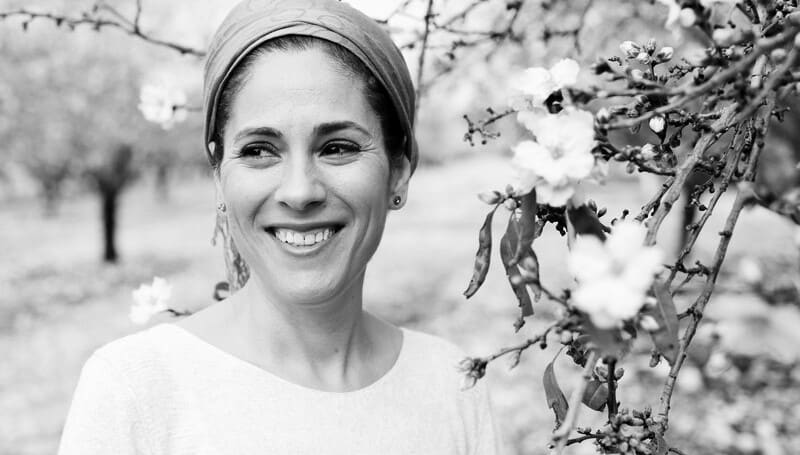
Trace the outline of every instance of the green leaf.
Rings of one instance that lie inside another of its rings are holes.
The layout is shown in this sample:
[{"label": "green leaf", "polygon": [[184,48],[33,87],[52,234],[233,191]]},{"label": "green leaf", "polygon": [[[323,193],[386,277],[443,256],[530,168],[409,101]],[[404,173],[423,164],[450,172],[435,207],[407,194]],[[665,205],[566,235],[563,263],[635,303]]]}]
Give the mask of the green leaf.
[{"label": "green leaf", "polygon": [[490,263],[492,244],[492,239],[491,228],[493,216],[498,206],[495,206],[486,216],[484,223],[479,232],[479,245],[475,261],[472,277],[468,286],[464,293],[465,297],[469,298],[475,294],[485,280],[489,269]]},{"label": "green leaf", "polygon": [[581,401],[590,408],[596,411],[602,411],[607,404],[609,392],[608,385],[605,383],[593,378],[588,383]]},{"label": "green leaf", "polygon": [[[530,248],[537,235],[537,228],[537,224],[536,217],[538,208],[535,189],[522,197],[519,209],[521,213],[518,224],[518,232],[519,240],[517,243],[513,258],[509,261],[511,265],[515,265],[527,255],[527,252]],[[541,228],[538,232],[541,233]]]},{"label": "green leaf", "polygon": [[576,207],[568,207],[567,214],[571,223],[574,227],[576,234],[581,235],[593,235],[599,238],[600,240],[605,241],[606,235],[603,229],[603,225],[599,220],[595,212],[591,210],[586,204]]},{"label": "green leaf", "polygon": [[554,371],[553,362],[550,362],[547,366],[544,373],[543,380],[548,407],[552,409],[554,413],[556,421],[556,428],[560,427],[566,417],[569,405],[566,398],[559,386]]},{"label": "green leaf", "polygon": [[[521,315],[523,318],[534,314],[531,298],[525,284],[518,266],[512,263],[514,252],[518,247],[517,223],[512,213],[505,233],[501,239],[500,246],[500,256],[505,268],[510,285],[518,301],[518,305],[521,309]],[[526,250],[530,250],[529,246]]]},{"label": "green leaf", "polygon": [[656,349],[672,366],[676,360],[679,349],[679,321],[675,305],[670,292],[666,285],[660,281],[656,281],[653,286],[653,290],[657,301],[655,308],[650,309],[646,314],[651,315],[659,325],[659,329],[650,333]]}]

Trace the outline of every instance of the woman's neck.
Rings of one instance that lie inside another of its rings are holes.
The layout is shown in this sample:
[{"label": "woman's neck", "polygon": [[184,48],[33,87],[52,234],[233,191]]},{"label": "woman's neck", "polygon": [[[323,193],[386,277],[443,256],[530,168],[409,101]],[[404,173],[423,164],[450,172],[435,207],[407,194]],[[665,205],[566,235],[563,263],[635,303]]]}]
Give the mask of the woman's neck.
[{"label": "woman's neck", "polygon": [[231,299],[236,337],[249,358],[263,368],[296,383],[314,388],[339,391],[356,389],[373,381],[386,371],[380,367],[386,362],[376,361],[385,355],[386,346],[381,344],[380,333],[386,331],[385,323],[364,312],[362,307],[361,292],[363,275],[342,295],[325,303],[310,305],[279,303],[271,296],[253,279]]}]

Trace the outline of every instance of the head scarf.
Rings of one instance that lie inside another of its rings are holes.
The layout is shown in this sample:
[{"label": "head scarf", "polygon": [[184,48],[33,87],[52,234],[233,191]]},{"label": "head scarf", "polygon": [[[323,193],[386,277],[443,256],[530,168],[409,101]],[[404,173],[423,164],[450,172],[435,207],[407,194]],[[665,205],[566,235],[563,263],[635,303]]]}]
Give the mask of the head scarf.
[{"label": "head scarf", "polygon": [[203,108],[205,113],[204,134],[206,151],[212,156],[213,150],[211,144],[221,89],[235,67],[250,52],[266,41],[282,36],[297,35],[319,38],[344,47],[358,58],[380,82],[387,91],[404,130],[404,152],[411,164],[412,173],[419,157],[413,131],[415,108],[415,94],[413,84],[402,54],[388,35],[377,22],[343,2],[332,0],[243,0],[231,11],[217,31],[211,43],[205,67]]}]

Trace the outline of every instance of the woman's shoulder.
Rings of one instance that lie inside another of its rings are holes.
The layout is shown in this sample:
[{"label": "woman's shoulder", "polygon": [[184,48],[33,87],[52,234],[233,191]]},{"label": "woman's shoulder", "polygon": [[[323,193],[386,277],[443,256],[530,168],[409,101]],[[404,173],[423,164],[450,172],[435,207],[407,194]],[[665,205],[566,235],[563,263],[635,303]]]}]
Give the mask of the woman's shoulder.
[{"label": "woman's shoulder", "polygon": [[464,350],[451,341],[435,335],[415,330],[403,328],[404,338],[404,350],[403,354],[404,362],[421,375],[421,372],[428,372],[424,375],[432,375],[441,380],[441,384],[449,388],[455,387],[460,390],[464,384],[465,375],[462,367],[463,363],[468,357]]},{"label": "woman's shoulder", "polygon": [[96,349],[86,363],[101,363],[114,370],[122,377],[134,378],[174,364],[174,360],[176,348],[180,343],[179,329],[170,324],[162,323],[141,331],[124,336],[108,343]]},{"label": "woman's shoulder", "polygon": [[403,328],[404,338],[404,342],[411,353],[422,356],[422,357],[431,361],[454,360],[459,361],[466,357],[465,352],[454,343],[439,336],[413,329]]}]

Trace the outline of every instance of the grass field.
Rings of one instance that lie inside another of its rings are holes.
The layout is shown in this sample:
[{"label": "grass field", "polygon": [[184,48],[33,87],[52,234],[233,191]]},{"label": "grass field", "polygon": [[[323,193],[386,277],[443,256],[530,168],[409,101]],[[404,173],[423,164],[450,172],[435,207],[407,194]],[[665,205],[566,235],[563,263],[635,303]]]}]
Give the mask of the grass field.
[{"label": "grass field", "polygon": [[[0,263],[0,349],[3,365],[0,369],[0,454],[54,454],[62,424],[82,364],[94,349],[109,341],[141,329],[127,320],[132,288],[156,275],[166,278],[173,284],[173,308],[195,310],[211,303],[212,285],[223,277],[221,252],[210,245],[214,211],[213,185],[199,178],[173,184],[170,200],[158,200],[150,187],[142,184],[126,194],[122,207],[119,245],[122,261],[118,266],[100,265],[100,231],[95,200],[86,197],[65,202],[58,218],[43,219],[36,201],[17,201],[0,208],[0,243],[3,253]],[[445,166],[420,169],[412,180],[409,204],[400,212],[391,214],[383,241],[369,268],[365,296],[368,307],[390,321],[440,335],[455,342],[472,355],[484,355],[533,335],[551,319],[555,307],[545,301],[537,305],[537,315],[516,335],[512,330],[517,308],[500,267],[494,266],[483,289],[468,302],[460,295],[469,279],[479,226],[487,209],[474,195],[489,188],[501,188],[508,173],[505,161],[489,157],[467,158]],[[541,388],[541,373],[558,349],[553,345],[546,351],[530,350],[516,369],[509,372],[499,364],[491,366],[488,376],[503,436],[513,453],[547,453],[546,445],[553,421]],[[763,210],[747,210],[735,233],[728,256],[734,260],[747,254],[766,259],[789,256],[796,261],[792,227]],[[542,280],[554,289],[570,284],[564,269],[565,245],[550,228],[534,246],[543,264]],[[634,179],[610,183],[592,193],[600,206],[608,206],[610,219],[625,207],[637,210],[647,198]],[[695,256],[708,259],[728,199],[723,199],[720,214],[712,220]],[[676,415],[689,419],[703,395],[689,389],[680,390]],[[657,404],[646,388],[634,384],[622,387],[623,399]],[[556,366],[563,387],[568,390],[576,367],[560,360]],[[659,242],[670,251],[676,240],[665,235]],[[677,233],[675,219],[669,219],[663,233]],[[585,409],[586,422],[602,420],[600,415]],[[750,305],[754,299],[740,296],[738,305]],[[504,216],[497,216],[495,233],[501,231]],[[646,353],[630,361],[646,365]],[[680,429],[682,436],[700,429]],[[587,453],[586,447],[572,453]]]}]

